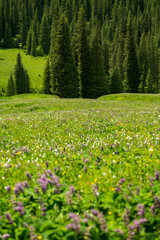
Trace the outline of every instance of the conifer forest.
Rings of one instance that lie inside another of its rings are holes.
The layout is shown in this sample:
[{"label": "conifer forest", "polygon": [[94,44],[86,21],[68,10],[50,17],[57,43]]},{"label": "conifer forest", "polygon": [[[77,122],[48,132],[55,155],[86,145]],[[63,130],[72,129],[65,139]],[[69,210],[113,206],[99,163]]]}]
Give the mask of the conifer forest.
[{"label": "conifer forest", "polygon": [[[86,98],[97,98],[108,93],[158,93],[160,90],[160,2],[156,0],[0,0],[0,48],[21,48],[25,49],[26,53],[33,56],[48,56],[43,78],[43,93],[55,94],[60,97],[69,98],[79,97]],[[16,78],[12,77],[8,81],[7,94],[19,93]],[[15,85],[15,91],[10,90],[11,83]],[[22,89],[24,93],[29,91],[27,84],[27,89]],[[25,80],[22,85],[26,85]]]}]

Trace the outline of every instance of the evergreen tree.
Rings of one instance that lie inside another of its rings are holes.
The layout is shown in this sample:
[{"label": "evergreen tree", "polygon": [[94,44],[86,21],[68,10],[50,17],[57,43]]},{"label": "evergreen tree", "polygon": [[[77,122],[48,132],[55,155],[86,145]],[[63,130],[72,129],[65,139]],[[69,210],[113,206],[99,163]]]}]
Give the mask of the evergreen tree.
[{"label": "evergreen tree", "polygon": [[0,1],[0,44],[3,37],[3,16],[2,11],[3,13],[2,8],[2,1]]},{"label": "evergreen tree", "polygon": [[20,20],[19,24],[20,26],[20,30],[21,40],[22,46],[25,46],[26,44],[26,40],[28,31],[27,20],[27,13],[26,8],[24,4],[24,2],[21,6],[20,15],[20,19],[18,20]]},{"label": "evergreen tree", "polygon": [[26,50],[27,54],[31,54],[31,50],[32,40],[31,28],[28,32],[26,44]]},{"label": "evergreen tree", "polygon": [[153,78],[151,72],[151,71],[149,68],[147,75],[145,84],[145,88],[144,89],[145,93],[153,93]]},{"label": "evergreen tree", "polygon": [[130,92],[134,93],[138,92],[139,80],[139,73],[137,57],[136,52],[135,43],[134,45],[133,31],[131,17],[129,17],[127,25],[127,35],[125,41],[125,57],[124,64],[125,74],[124,87],[124,91],[126,92]]},{"label": "evergreen tree", "polygon": [[7,90],[7,94],[6,92],[7,96],[11,96],[15,95],[15,84],[14,83],[12,74],[11,73],[9,80],[8,78]]},{"label": "evergreen tree", "polygon": [[40,29],[39,44],[42,48],[45,54],[48,54],[49,53],[50,45],[50,29],[47,17],[45,11],[44,13],[41,24]]},{"label": "evergreen tree", "polygon": [[43,76],[43,89],[42,90],[44,94],[50,94],[50,69],[49,58],[47,58],[47,60]]},{"label": "evergreen tree", "polygon": [[70,98],[77,97],[78,90],[77,85],[77,76],[73,58],[72,53],[70,42],[70,34],[68,24],[63,14],[60,19],[59,24],[57,28],[57,35],[55,44],[55,48],[53,50],[52,61],[52,65],[51,65],[53,73],[51,80],[52,83],[53,93],[58,95],[58,96],[66,98]]},{"label": "evergreen tree", "polygon": [[85,98],[89,98],[90,96],[88,91],[92,80],[91,81],[92,76],[91,61],[91,55],[88,41],[87,36],[86,27],[85,13],[83,5],[82,6],[79,12],[78,20],[76,25],[75,34],[75,42],[74,46],[75,60],[77,55],[78,66],[78,70],[79,86],[79,96]]},{"label": "evergreen tree", "polygon": [[24,93],[30,93],[30,79],[28,73],[26,69],[24,69],[24,83],[25,81]]},{"label": "evergreen tree", "polygon": [[121,93],[122,91],[122,84],[119,71],[117,67],[116,66],[112,73],[110,79],[109,88],[109,92],[113,94],[117,93]]},{"label": "evergreen tree", "polygon": [[9,48],[12,47],[12,38],[10,26],[6,23],[4,36],[4,40],[3,45],[5,48]]},{"label": "evergreen tree", "polygon": [[35,34],[36,33],[32,32],[32,36],[31,49],[31,55],[35,57],[37,53],[37,51],[36,48],[37,50],[36,39]]},{"label": "evergreen tree", "polygon": [[17,58],[17,59],[14,72],[15,82],[15,90],[16,94],[28,93],[29,91],[30,86],[30,82],[29,77],[27,72],[24,68],[22,63],[20,53],[18,53]]},{"label": "evergreen tree", "polygon": [[100,44],[100,31],[98,28],[98,26],[96,26],[94,31],[92,40],[91,49],[92,70],[92,77],[90,83],[90,84],[88,87],[88,97],[91,98],[97,98],[107,93],[107,85],[104,67],[104,60],[102,50],[102,48]]}]

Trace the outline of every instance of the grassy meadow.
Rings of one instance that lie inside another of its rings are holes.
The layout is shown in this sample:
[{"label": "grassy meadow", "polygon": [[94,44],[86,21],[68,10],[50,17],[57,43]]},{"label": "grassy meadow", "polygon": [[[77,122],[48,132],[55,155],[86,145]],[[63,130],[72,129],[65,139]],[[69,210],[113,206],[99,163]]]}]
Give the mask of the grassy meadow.
[{"label": "grassy meadow", "polygon": [[124,94],[105,96],[96,100],[74,99],[60,99],[56,97],[44,95],[32,95],[28,94],[6,98],[0,98],[0,202],[0,239],[19,240],[39,239],[48,240],[71,240],[128,239],[160,240],[160,128],[160,95],[150,95]]},{"label": "grassy meadow", "polygon": [[31,88],[34,88],[38,90],[41,89],[42,85],[42,80],[43,74],[46,58],[44,57],[33,57],[29,55],[26,55],[24,51],[20,49],[4,49],[0,48],[0,91],[3,87],[3,89],[6,89],[7,85],[7,82],[10,76],[11,72],[14,72],[14,68],[16,63],[17,54],[20,53],[22,58],[22,62],[25,69],[27,69],[31,82]]}]

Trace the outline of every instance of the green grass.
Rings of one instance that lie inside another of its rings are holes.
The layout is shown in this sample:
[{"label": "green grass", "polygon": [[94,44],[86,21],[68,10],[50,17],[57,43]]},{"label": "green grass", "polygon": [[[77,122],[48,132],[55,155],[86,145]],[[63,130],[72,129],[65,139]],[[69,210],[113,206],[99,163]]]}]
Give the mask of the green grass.
[{"label": "green grass", "polygon": [[131,101],[132,103],[132,101],[136,102],[134,101],[140,102],[138,101],[143,102],[155,102],[160,103],[160,94],[129,94],[125,93],[127,94],[121,93],[123,94],[116,94],[106,95],[99,98],[99,100],[106,101],[121,101],[119,102],[124,101],[122,102],[127,101]]},{"label": "green grass", "polygon": [[[133,101],[133,94],[114,95],[115,100],[108,98],[112,96],[104,96],[105,100],[67,99],[61,99],[53,96],[33,94],[25,94],[6,98],[0,98],[0,231],[0,240],[4,239],[2,234],[10,234],[9,240],[31,240],[31,229],[41,240],[71,240],[86,240],[85,233],[89,232],[91,240],[106,239],[126,240],[131,234],[129,226],[134,226],[136,221],[143,220],[139,230],[134,229],[134,239],[159,239],[160,233],[160,210],[157,206],[154,213],[150,211],[160,199],[160,182],[156,176],[160,170],[160,105],[158,101],[149,101],[156,96],[152,95],[134,95],[137,101]],[[78,215],[80,232],[75,231],[70,224],[68,230],[67,225],[73,222],[69,213]],[[20,202],[24,215],[17,211],[16,207]],[[6,217],[6,213],[10,214],[13,221],[12,225]],[[19,184],[24,187],[17,194],[17,188]],[[129,214],[127,225],[123,215]],[[139,204],[143,211],[140,216],[138,212]],[[98,217],[93,214],[93,209],[98,211]],[[44,181],[48,182],[45,190],[43,187]],[[116,229],[122,229],[122,234],[117,233]],[[127,98],[116,101],[120,96]],[[28,172],[33,177],[27,178]],[[6,192],[9,185],[11,192]],[[36,187],[39,193],[34,192]]]},{"label": "green grass", "polygon": [[15,68],[17,54],[19,53],[21,54],[23,66],[27,69],[31,82],[31,88],[41,89],[42,85],[42,80],[45,63],[46,58],[44,57],[33,57],[29,55],[26,55],[24,51],[20,49],[0,49],[0,91],[3,87],[3,89],[6,89],[7,85],[7,82],[12,71],[13,73],[14,69],[14,66]]}]

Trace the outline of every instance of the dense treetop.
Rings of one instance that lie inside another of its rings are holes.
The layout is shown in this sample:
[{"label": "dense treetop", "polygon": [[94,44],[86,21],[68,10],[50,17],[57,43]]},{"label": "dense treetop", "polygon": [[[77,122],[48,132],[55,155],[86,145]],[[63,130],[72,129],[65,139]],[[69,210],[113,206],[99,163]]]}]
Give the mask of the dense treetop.
[{"label": "dense treetop", "polygon": [[[34,56],[49,55],[50,59],[50,84],[52,93],[57,92],[58,96],[66,97],[66,92],[70,92],[68,97],[79,96],[89,98],[95,98],[108,92],[112,93],[121,92],[156,92],[160,91],[160,58],[159,54],[160,46],[160,2],[156,0],[0,0],[0,46],[5,48],[16,47],[21,47],[25,49],[27,53]],[[66,75],[66,79],[62,78]],[[78,92],[73,94],[76,90]],[[73,74],[69,73],[70,70]]]}]

